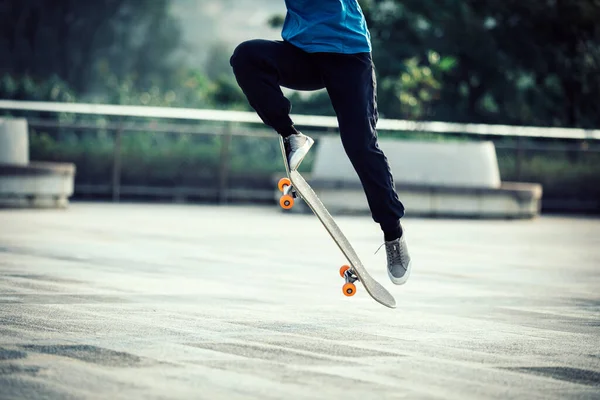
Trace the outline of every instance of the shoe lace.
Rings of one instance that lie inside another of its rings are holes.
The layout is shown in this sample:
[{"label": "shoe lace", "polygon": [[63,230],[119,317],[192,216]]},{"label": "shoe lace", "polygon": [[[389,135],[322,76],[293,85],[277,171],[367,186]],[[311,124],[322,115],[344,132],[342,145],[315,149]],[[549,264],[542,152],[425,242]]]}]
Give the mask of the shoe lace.
[{"label": "shoe lace", "polygon": [[389,265],[394,265],[399,264],[403,266],[403,262],[404,256],[403,247],[397,242],[390,243],[392,244],[383,243],[377,250],[375,253],[376,255],[382,247],[386,244],[386,253]]}]

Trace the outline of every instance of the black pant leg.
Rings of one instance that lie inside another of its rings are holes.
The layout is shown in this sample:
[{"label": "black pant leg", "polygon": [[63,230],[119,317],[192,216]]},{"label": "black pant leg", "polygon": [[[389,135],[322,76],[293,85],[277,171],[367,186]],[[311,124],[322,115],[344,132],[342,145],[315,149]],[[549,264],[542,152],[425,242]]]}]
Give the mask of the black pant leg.
[{"label": "black pant leg", "polygon": [[376,126],[378,118],[376,92],[376,82],[372,60],[369,53],[348,55],[342,54],[316,53],[323,73],[324,81],[338,119],[340,134],[344,148],[363,186],[374,221],[380,224],[384,231],[397,229],[399,219],[404,216],[404,207],[397,195],[392,174],[386,157],[378,144]]},{"label": "black pant leg", "polygon": [[280,86],[298,90],[315,90],[324,88],[320,73],[313,63],[309,54],[286,42],[263,40],[252,40],[241,43],[235,50],[230,61],[237,81],[251,105],[265,124],[271,127],[284,136],[290,135],[293,123],[290,118],[291,104],[281,90]]}]

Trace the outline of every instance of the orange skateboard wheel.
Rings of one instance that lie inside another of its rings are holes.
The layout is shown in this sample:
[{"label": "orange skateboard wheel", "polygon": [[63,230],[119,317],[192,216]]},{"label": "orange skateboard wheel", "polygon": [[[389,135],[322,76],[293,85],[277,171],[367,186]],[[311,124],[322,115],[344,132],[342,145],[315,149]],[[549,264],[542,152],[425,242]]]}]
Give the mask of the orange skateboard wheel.
[{"label": "orange skateboard wheel", "polygon": [[344,275],[346,271],[350,269],[351,268],[347,265],[345,265],[341,267],[339,271],[341,277],[344,278]]},{"label": "orange skateboard wheel", "polygon": [[282,193],[284,189],[284,186],[291,186],[291,181],[288,179],[290,178],[281,178],[278,183],[278,188]]},{"label": "orange skateboard wheel", "polygon": [[346,283],[343,287],[343,292],[345,296],[349,297],[353,296],[356,292],[356,288],[354,284],[352,283]]},{"label": "orange skateboard wheel", "polygon": [[287,210],[292,208],[294,204],[294,198],[290,195],[285,195],[281,197],[279,203],[282,208]]}]

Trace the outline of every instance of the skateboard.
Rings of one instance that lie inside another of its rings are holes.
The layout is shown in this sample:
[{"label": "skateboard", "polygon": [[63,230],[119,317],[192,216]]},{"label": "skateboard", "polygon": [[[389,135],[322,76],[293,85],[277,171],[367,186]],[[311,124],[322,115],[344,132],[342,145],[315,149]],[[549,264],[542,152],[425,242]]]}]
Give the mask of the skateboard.
[{"label": "skateboard", "polygon": [[350,297],[356,293],[356,281],[361,282],[366,291],[374,300],[387,307],[396,308],[396,302],[393,296],[379,283],[373,278],[369,274],[351,245],[319,198],[300,173],[295,170],[290,171],[283,140],[280,136],[280,145],[286,171],[287,177],[279,180],[278,188],[282,193],[279,203],[284,210],[293,208],[295,198],[300,196],[318,218],[339,248],[346,258],[349,264],[341,267],[339,272],[345,283],[342,289],[344,295]]}]

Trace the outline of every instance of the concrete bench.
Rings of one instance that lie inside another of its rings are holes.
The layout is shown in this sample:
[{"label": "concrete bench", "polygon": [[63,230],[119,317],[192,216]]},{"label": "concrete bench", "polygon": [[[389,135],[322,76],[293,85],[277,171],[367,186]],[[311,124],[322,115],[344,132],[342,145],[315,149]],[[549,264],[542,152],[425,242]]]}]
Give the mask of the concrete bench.
[{"label": "concrete bench", "polygon": [[[407,216],[424,216],[486,218],[531,218],[539,214],[541,204],[542,188],[540,184],[501,182],[494,145],[490,142],[428,142],[382,139],[378,142],[387,157],[393,174],[398,194],[406,208]],[[342,147],[339,137],[321,137],[315,147],[315,160],[311,173],[304,175],[331,213],[369,213],[368,205],[360,182]],[[296,211],[304,211],[302,201],[297,201]]]},{"label": "concrete bench", "polygon": [[23,119],[0,119],[0,207],[65,208],[68,204],[68,198],[73,195],[74,185],[75,168],[74,164],[29,162],[28,133],[27,121]]}]

